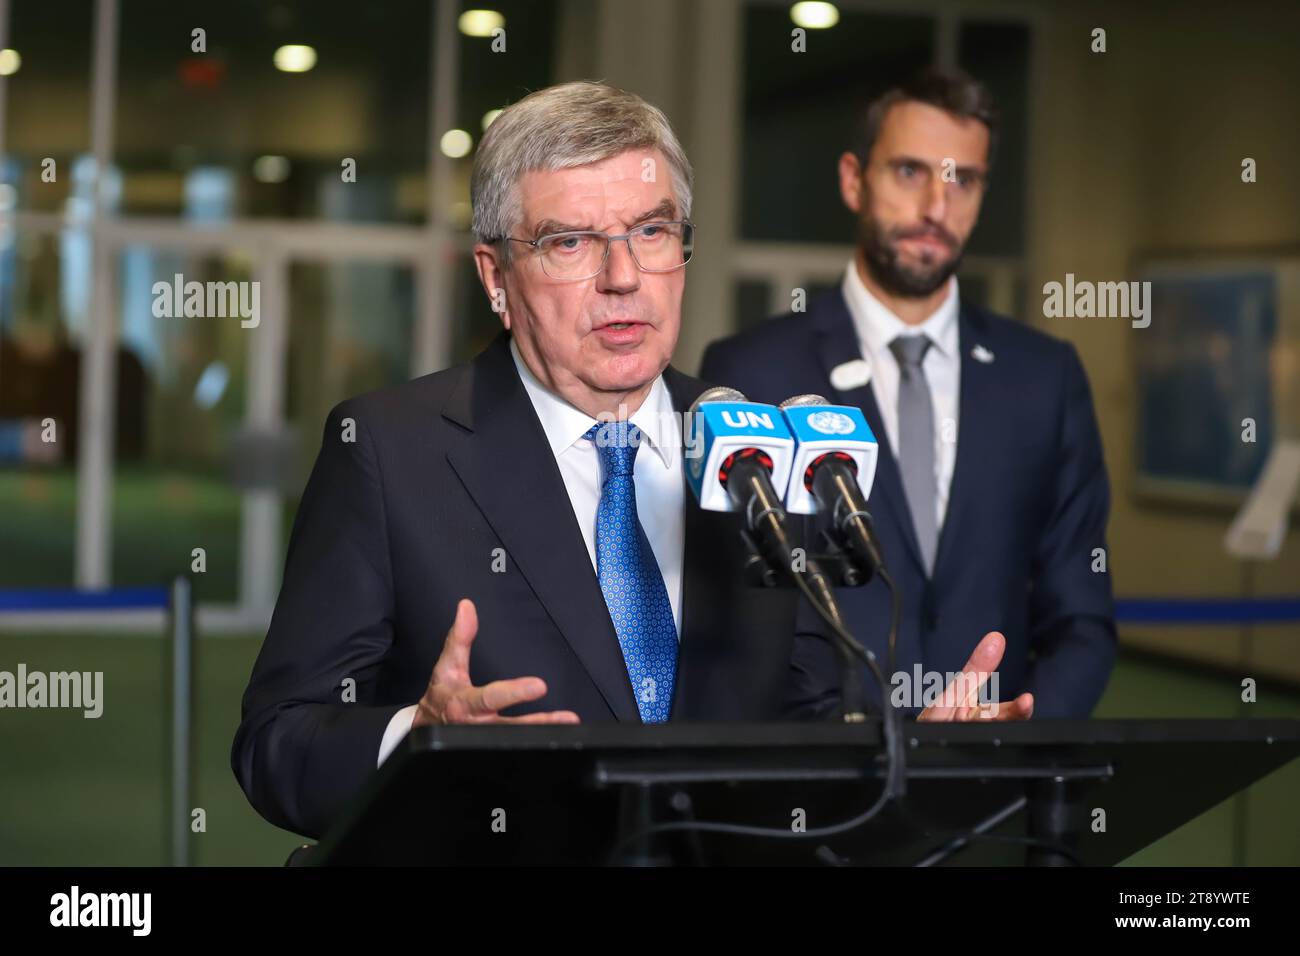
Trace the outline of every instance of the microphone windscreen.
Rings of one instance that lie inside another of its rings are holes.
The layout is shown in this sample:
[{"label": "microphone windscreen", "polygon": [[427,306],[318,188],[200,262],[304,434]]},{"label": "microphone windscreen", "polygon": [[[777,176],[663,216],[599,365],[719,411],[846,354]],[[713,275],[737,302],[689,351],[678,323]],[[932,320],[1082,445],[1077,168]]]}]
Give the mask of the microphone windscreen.
[{"label": "microphone windscreen", "polygon": [[831,404],[825,397],[817,394],[810,393],[793,396],[780,403],[779,407],[783,409],[803,406],[818,405],[822,406]]},{"label": "microphone windscreen", "polygon": [[701,404],[720,402],[743,403],[748,401],[744,394],[733,388],[722,386],[715,386],[707,389],[697,397],[690,407],[689,413],[693,414]]}]

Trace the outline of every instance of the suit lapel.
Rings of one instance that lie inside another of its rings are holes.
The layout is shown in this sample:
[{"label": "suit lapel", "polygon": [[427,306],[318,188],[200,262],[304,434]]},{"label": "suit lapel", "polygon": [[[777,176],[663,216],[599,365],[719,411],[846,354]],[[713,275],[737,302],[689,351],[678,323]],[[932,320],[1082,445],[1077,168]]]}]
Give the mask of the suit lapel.
[{"label": "suit lapel", "polygon": [[[711,603],[717,597],[711,584],[716,567],[701,567],[701,561],[718,563],[720,552],[707,550],[717,542],[710,542],[705,513],[697,506],[687,480],[686,448],[684,443],[681,452],[681,473],[684,491],[681,618],[679,634],[679,651],[670,719],[674,719],[689,688],[684,680],[696,641],[690,639],[696,621],[709,622],[716,620]],[[663,374],[675,409],[683,417],[705,388],[705,384],[670,367]],[[687,425],[683,418],[682,437],[684,442]]]},{"label": "suit lapel", "polygon": [[473,362],[442,414],[473,432],[447,455],[450,464],[501,541],[514,567],[522,574],[595,683],[616,717],[622,721],[641,721],[618,639],[556,462],[509,353],[509,337],[504,333]]},{"label": "suit lapel", "polygon": [[842,392],[830,384],[832,370],[846,362],[863,359],[861,350],[843,294],[838,292],[826,299],[827,304],[816,316],[817,351],[830,392],[827,397],[837,404],[860,407],[877,439],[878,452],[876,473],[868,504],[873,511],[887,510],[901,529],[912,559],[924,576],[925,572],[920,549],[898,468],[870,382]]}]

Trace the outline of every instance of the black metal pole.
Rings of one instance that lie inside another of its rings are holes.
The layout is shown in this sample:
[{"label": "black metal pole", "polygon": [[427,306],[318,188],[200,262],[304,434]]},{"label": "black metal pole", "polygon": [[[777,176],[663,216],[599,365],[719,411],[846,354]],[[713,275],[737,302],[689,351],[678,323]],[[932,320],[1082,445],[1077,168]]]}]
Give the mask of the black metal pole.
[{"label": "black metal pole", "polygon": [[194,607],[192,583],[188,576],[175,577],[171,583],[168,618],[168,666],[170,748],[169,754],[168,807],[168,855],[171,866],[190,866],[193,765],[193,743]]},{"label": "black metal pole", "polygon": [[1036,842],[1029,845],[1026,854],[1026,866],[1072,866],[1075,862],[1067,855],[1058,851],[1055,847],[1073,851],[1078,833],[1076,809],[1071,803],[1071,794],[1068,782],[1061,776],[1027,781],[1028,810],[1027,835]]}]

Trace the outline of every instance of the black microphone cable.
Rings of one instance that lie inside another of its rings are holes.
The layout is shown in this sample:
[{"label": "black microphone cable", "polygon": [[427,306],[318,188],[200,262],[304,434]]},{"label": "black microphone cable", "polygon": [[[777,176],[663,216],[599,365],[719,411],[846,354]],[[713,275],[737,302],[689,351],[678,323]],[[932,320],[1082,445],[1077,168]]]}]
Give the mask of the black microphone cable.
[{"label": "black microphone cable", "polygon": [[[760,513],[745,515],[752,531],[757,532],[757,523],[768,524],[768,533],[760,536],[760,544],[767,542],[777,546],[764,548],[764,557],[786,574],[829,629],[834,640],[848,653],[865,663],[877,680],[881,691],[882,726],[886,755],[885,781],[875,801],[863,812],[840,822],[799,832],[782,828],[695,820],[660,823],[641,828],[623,837],[610,850],[611,861],[628,844],[663,833],[693,831],[762,838],[807,840],[838,836],[861,827],[875,818],[889,801],[905,794],[906,772],[900,712],[891,706],[889,688],[875,655],[852,636],[843,623],[831,593],[821,596],[815,593],[803,574],[794,570],[791,564],[789,542],[784,525],[784,511],[777,505],[769,503]],[[892,668],[901,613],[901,598],[893,581],[881,564],[876,570],[891,593],[891,617],[888,641],[890,664]],[[704,401],[748,401],[743,394],[733,389],[719,387],[707,390],[692,406],[692,411]],[[744,462],[742,471],[748,471],[747,466],[759,465],[771,469],[762,451],[755,449],[753,455],[734,455],[727,464],[734,465],[737,458]]]},{"label": "black microphone cable", "polygon": [[[805,840],[838,836],[863,826],[876,817],[890,800],[905,793],[905,755],[902,743],[901,713],[889,703],[889,685],[884,679],[874,654],[858,642],[837,619],[836,615],[819,600],[802,576],[791,569],[789,573],[796,586],[839,640],[869,667],[880,683],[882,702],[882,727],[886,748],[886,779],[875,801],[864,811],[849,819],[799,832],[782,828],[709,821],[679,821],[656,824],[636,830],[623,838],[610,849],[610,860],[615,862],[619,852],[630,843],[663,833],[692,831],[761,838]],[[892,649],[898,628],[901,602],[891,578],[881,575],[893,595],[889,641]]]}]

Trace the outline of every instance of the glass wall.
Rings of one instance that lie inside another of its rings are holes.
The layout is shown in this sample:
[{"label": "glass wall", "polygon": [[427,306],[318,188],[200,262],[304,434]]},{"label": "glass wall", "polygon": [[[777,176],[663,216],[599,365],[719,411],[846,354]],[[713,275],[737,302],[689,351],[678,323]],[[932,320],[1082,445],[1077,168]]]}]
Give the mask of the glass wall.
[{"label": "glass wall", "polygon": [[[235,601],[237,594],[239,552],[240,494],[232,482],[234,441],[244,419],[247,400],[247,359],[250,334],[256,334],[239,315],[185,315],[186,285],[196,282],[207,288],[250,289],[252,258],[248,253],[190,255],[152,246],[130,246],[119,255],[119,375],[115,386],[119,427],[115,435],[112,511],[114,585],[155,585],[190,569],[194,549],[202,547],[207,569],[197,578],[200,600]],[[185,280],[178,293],[176,276]]]},{"label": "glass wall", "polygon": [[15,587],[70,586],[73,580],[75,539],[77,426],[79,419],[79,364],[78,337],[68,324],[59,236],[29,234],[9,227],[0,232],[0,516],[4,531],[0,538],[0,581]]},{"label": "glass wall", "polygon": [[[193,217],[186,193],[195,170],[223,170],[229,189],[228,215],[377,222],[419,222],[424,218],[423,187],[428,157],[431,6],[426,0],[392,0],[367,4],[241,0],[203,5],[201,12],[167,0],[132,0],[121,5],[121,47],[115,134],[117,159],[123,171],[126,213]],[[355,163],[355,179],[342,179],[346,161]]]},{"label": "glass wall", "polygon": [[[239,0],[199,8],[158,0],[118,3],[116,82],[111,104],[112,164],[99,177],[91,153],[94,1],[69,0],[56,4],[12,3],[9,44],[22,58],[7,77],[6,159],[0,167],[0,587],[88,585],[77,577],[78,495],[85,523],[108,530],[105,579],[90,584],[158,584],[191,567],[194,549],[203,548],[207,570],[196,579],[201,602],[246,601],[249,563],[278,575],[293,510],[317,451],[324,414],[342,398],[409,378],[420,341],[437,364],[469,355],[494,334],[496,321],[476,284],[467,250],[471,153],[495,110],[551,81],[556,5],[520,1],[498,4],[508,50],[461,16],[473,4],[401,0],[374,3]],[[82,391],[89,380],[112,410],[107,490],[97,513],[78,482],[79,437]],[[180,292],[169,310],[157,290],[194,283],[263,298],[260,324],[203,308],[187,312]],[[430,102],[441,49],[455,57],[449,112]],[[92,322],[113,325],[106,381],[96,377]],[[450,171],[448,202],[430,204],[434,158]],[[96,277],[93,239],[104,242],[105,276]],[[255,525],[273,512],[283,519],[275,532]],[[57,442],[41,441],[44,421],[53,421]],[[97,188],[105,221],[92,226]],[[450,236],[460,258],[440,258]],[[81,550],[96,550],[95,536],[82,534]],[[95,289],[110,289],[110,301],[96,305]],[[268,513],[266,492],[281,505]],[[364,228],[330,231],[337,222]]]}]

